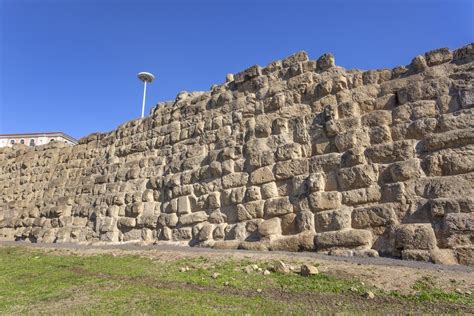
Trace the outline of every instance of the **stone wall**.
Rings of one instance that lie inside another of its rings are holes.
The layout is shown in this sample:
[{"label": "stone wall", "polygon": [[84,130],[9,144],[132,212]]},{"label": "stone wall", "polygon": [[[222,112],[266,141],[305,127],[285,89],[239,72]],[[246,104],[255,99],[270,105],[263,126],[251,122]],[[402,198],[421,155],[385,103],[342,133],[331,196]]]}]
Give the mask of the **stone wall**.
[{"label": "stone wall", "polygon": [[256,66],[234,75],[228,75],[225,84],[213,86],[209,92],[180,93],[175,101],[158,104],[146,118],[125,123],[110,133],[89,135],[71,148],[58,143],[32,148],[22,146],[0,149],[0,239],[39,242],[88,242],[165,241],[212,247],[268,250],[315,251],[339,255],[386,256],[449,263],[474,264],[474,44],[453,51],[440,49],[415,57],[409,66],[369,71],[347,70],[335,65],[333,56],[327,53],[317,60],[309,60],[306,53],[300,52],[264,67]]}]

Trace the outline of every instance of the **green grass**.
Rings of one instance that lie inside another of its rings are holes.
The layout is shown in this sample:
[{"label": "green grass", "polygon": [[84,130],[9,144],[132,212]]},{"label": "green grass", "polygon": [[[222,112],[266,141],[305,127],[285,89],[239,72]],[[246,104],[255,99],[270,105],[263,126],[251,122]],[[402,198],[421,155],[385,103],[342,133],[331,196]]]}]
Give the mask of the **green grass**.
[{"label": "green grass", "polygon": [[[441,291],[426,280],[421,280],[414,285],[417,295],[411,296],[378,291],[356,280],[348,280],[321,273],[311,277],[303,277],[296,274],[273,273],[266,275],[256,272],[247,273],[244,267],[257,263],[263,270],[272,266],[273,262],[258,262],[223,260],[211,262],[207,257],[164,261],[134,256],[116,256],[104,255],[84,256],[60,254],[15,247],[1,247],[0,252],[0,314],[46,313],[67,314],[155,314],[171,313],[179,315],[200,314],[306,314],[315,312],[315,306],[321,311],[330,311],[334,309],[350,312],[377,310],[380,306],[359,306],[359,301],[363,301],[362,294],[369,290],[375,292],[377,298],[387,298],[402,306],[406,302],[421,304],[425,302],[450,302],[461,304],[474,305],[471,298],[461,294]],[[181,267],[189,267],[190,271],[178,272]],[[220,275],[216,278],[210,277],[216,271]]]},{"label": "green grass", "polygon": [[440,289],[435,286],[434,280],[427,277],[423,277],[418,280],[415,283],[412,287],[415,292],[416,290],[416,295],[402,295],[396,292],[392,292],[391,295],[394,297],[402,298],[406,300],[418,302],[448,302],[464,304],[474,305],[473,298],[456,292],[447,292]]}]

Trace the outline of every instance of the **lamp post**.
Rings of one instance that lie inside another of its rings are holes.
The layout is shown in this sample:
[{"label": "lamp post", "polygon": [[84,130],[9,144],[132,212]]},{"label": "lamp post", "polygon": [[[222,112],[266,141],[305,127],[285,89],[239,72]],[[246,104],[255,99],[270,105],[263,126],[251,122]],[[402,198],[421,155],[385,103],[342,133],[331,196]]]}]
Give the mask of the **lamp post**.
[{"label": "lamp post", "polygon": [[138,74],[138,78],[142,81],[144,82],[144,89],[143,96],[142,107],[141,118],[145,117],[144,116],[145,104],[146,97],[146,93],[147,83],[151,83],[155,78],[154,75],[148,72],[141,72]]}]

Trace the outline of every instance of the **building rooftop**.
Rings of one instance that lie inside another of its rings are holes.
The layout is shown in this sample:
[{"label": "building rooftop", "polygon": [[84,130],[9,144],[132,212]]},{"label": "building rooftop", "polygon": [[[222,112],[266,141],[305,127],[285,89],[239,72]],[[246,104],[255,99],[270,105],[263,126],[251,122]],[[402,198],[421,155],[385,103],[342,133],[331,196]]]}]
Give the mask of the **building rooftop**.
[{"label": "building rooftop", "polygon": [[31,137],[52,136],[61,136],[70,141],[70,142],[77,143],[77,139],[62,132],[30,132],[28,133],[20,133],[4,134],[0,134],[0,139],[9,138],[19,138],[24,137],[26,138]]}]

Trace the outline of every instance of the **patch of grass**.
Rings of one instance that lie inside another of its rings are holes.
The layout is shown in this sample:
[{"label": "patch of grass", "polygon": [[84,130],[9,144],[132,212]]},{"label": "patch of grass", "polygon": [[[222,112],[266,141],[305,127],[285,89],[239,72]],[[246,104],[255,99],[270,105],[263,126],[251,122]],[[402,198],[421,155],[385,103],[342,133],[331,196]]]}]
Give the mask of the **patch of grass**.
[{"label": "patch of grass", "polygon": [[444,291],[436,287],[434,280],[425,276],[426,277],[422,277],[415,282],[412,287],[414,291],[417,292],[413,295],[402,295],[396,292],[391,293],[392,296],[412,301],[423,302],[448,302],[459,303],[463,304],[474,305],[474,300],[472,297],[465,295],[452,291],[450,292]]},{"label": "patch of grass", "polygon": [[[161,314],[165,313],[182,314],[301,314],[314,313],[315,305],[321,311],[332,311],[337,304],[338,310],[357,311],[377,310],[379,306],[357,306],[362,294],[369,290],[375,292],[377,297],[388,298],[410,302],[451,302],[474,305],[470,298],[456,293],[446,293],[438,290],[430,280],[422,279],[413,286],[419,294],[414,296],[378,291],[356,280],[349,280],[325,274],[303,277],[296,274],[273,273],[266,275],[245,267],[256,264],[264,270],[272,268],[273,262],[259,262],[224,260],[213,261],[205,257],[171,260],[154,260],[137,256],[117,256],[105,255],[83,256],[60,254],[17,247],[0,247],[0,314],[36,312],[34,313],[54,313],[77,314],[85,313],[104,314]],[[188,267],[189,271],[179,272],[182,267]],[[308,298],[320,301],[308,302]],[[341,301],[347,301],[343,307]]]}]

